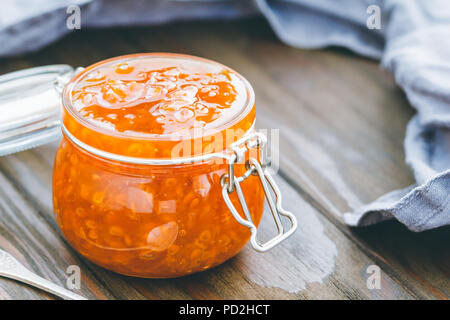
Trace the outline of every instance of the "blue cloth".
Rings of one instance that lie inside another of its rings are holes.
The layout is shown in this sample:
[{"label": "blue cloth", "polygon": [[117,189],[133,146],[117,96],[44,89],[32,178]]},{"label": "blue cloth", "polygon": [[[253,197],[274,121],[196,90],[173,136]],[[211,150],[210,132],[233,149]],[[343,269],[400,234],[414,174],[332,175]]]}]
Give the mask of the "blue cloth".
[{"label": "blue cloth", "polygon": [[[66,25],[66,7],[77,2],[81,7],[83,28],[125,25],[145,25],[158,24],[180,19],[225,18],[236,18],[257,13],[265,16],[281,40],[292,46],[304,48],[319,48],[331,45],[344,46],[362,55],[381,60],[383,67],[393,73],[398,84],[404,90],[411,105],[417,110],[417,114],[409,123],[404,144],[407,162],[414,173],[416,184],[401,190],[394,191],[355,211],[344,215],[345,222],[352,226],[370,225],[394,217],[415,232],[450,224],[450,17],[450,5],[447,0],[260,0],[251,1],[235,0],[149,0],[80,0],[76,1],[56,0],[2,0],[0,15],[0,56],[9,56],[36,50],[70,32]],[[374,11],[367,11],[370,5],[379,6],[381,15],[381,29],[369,29],[367,25],[368,16]]]},{"label": "blue cloth", "polygon": [[[414,172],[416,185],[391,192],[353,212],[344,214],[344,221],[351,226],[362,226],[377,223],[394,217],[413,231],[422,231],[450,224],[450,2],[443,0],[381,0],[377,1],[331,0],[301,0],[279,1],[257,0],[258,7],[267,18],[278,35],[282,40],[291,45],[304,48],[317,48],[329,45],[339,45],[344,46],[362,55],[374,58],[381,58],[383,67],[394,74],[397,84],[403,88],[411,105],[419,112],[409,123],[404,144],[407,162]],[[368,29],[367,24],[368,16],[374,12],[367,9],[371,4],[380,7],[381,29]]]}]

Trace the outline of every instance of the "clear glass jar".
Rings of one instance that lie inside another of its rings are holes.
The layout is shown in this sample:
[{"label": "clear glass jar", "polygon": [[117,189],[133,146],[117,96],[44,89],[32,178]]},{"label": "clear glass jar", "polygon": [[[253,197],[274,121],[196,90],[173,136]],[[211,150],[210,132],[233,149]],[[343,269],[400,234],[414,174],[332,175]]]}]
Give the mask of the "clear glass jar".
[{"label": "clear glass jar", "polygon": [[[62,127],[63,137],[56,155],[53,176],[53,200],[56,219],[63,234],[71,245],[86,258],[107,269],[126,275],[154,278],[176,277],[208,269],[217,265],[236,255],[250,239],[253,247],[260,252],[268,250],[293,233],[297,225],[294,215],[281,208],[281,194],[266,169],[265,138],[254,131],[255,114],[254,93],[249,83],[233,70],[212,61],[190,56],[158,53],[130,55],[102,61],[68,77],[60,77],[56,84],[62,94]],[[102,67],[147,59],[157,62],[161,58],[179,60],[181,64],[189,62],[219,67],[232,73],[243,86],[241,103],[233,114],[219,125],[177,134],[137,134],[133,132],[114,132],[83,118],[75,108],[72,93],[78,82]],[[278,230],[278,236],[262,245],[257,238],[257,228],[263,213],[265,195]],[[285,231],[280,219],[284,214],[292,225]]]}]

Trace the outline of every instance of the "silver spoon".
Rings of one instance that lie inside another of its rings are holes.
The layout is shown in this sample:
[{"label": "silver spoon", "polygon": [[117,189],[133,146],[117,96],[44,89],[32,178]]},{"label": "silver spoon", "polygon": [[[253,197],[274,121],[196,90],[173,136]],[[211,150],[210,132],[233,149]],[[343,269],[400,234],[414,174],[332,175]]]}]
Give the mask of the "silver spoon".
[{"label": "silver spoon", "polygon": [[67,300],[87,300],[87,299],[70,291],[47,280],[33,273],[25,267],[10,254],[0,249],[0,276],[16,280],[25,283],[43,290]]}]

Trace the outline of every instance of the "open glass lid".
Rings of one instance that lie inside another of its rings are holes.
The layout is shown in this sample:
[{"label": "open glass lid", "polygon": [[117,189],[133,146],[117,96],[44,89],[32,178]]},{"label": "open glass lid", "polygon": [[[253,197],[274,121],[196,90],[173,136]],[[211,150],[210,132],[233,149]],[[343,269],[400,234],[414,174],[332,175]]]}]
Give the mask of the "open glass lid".
[{"label": "open glass lid", "polygon": [[38,67],[10,73],[0,76],[0,156],[2,156],[24,150],[44,144],[59,138],[60,132],[59,126],[60,126],[61,101],[56,85],[56,80],[65,78],[70,79],[73,74],[73,68],[67,65],[50,65],[48,66]]}]

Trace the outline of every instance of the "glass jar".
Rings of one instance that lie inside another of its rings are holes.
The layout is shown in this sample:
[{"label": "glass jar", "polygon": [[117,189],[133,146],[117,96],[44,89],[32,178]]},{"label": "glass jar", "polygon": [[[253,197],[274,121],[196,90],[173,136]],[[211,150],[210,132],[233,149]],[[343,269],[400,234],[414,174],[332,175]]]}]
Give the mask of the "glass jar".
[{"label": "glass jar", "polygon": [[[62,97],[62,121],[57,121],[62,129],[62,140],[56,155],[53,173],[53,201],[56,220],[65,238],[83,256],[104,268],[126,275],[153,278],[177,277],[211,268],[236,255],[250,239],[254,249],[262,252],[270,249],[293,233],[297,225],[294,215],[281,208],[281,194],[267,170],[268,162],[265,151],[266,138],[254,130],[255,110],[253,89],[244,78],[231,69],[212,61],[191,56],[158,53],[123,56],[103,61],[73,73],[61,72],[55,84]],[[172,133],[138,133],[128,130],[117,132],[81,116],[73,97],[78,84],[103,68],[139,63],[158,63],[160,58],[182,65],[195,64],[207,68],[221,68],[240,88],[238,106],[219,124]],[[263,212],[266,197],[279,234],[263,245],[257,240],[257,228]],[[284,229],[280,216],[286,216],[291,224],[288,230]],[[35,123],[35,136],[43,129]]]}]

